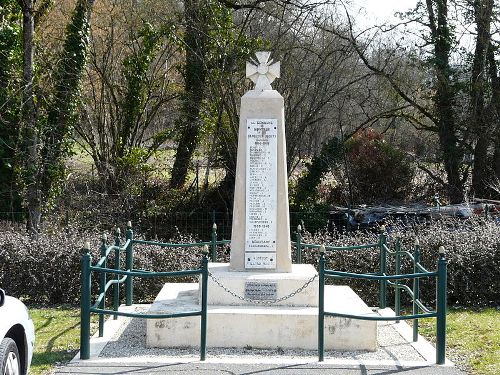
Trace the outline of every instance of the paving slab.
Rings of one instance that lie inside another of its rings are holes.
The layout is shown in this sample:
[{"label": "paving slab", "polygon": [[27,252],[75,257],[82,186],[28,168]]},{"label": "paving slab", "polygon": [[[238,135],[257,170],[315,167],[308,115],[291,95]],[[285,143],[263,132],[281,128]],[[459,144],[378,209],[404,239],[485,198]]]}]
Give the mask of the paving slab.
[{"label": "paving slab", "polygon": [[391,366],[350,365],[323,363],[325,364],[313,363],[281,364],[276,365],[262,364],[206,363],[154,363],[150,362],[130,363],[112,363],[108,362],[98,363],[91,361],[78,364],[72,364],[58,370],[56,374],[152,374],[162,374],[181,375],[192,374],[215,375],[248,375],[252,374],[275,375],[296,375],[300,374],[327,375],[386,375],[399,373],[409,375],[461,375],[464,374],[454,367],[413,367]]}]

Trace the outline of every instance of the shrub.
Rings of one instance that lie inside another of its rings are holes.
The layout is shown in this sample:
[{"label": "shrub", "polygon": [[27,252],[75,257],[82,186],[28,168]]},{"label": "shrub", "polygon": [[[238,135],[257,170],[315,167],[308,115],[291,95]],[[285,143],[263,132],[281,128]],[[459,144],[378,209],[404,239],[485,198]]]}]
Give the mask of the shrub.
[{"label": "shrub", "polygon": [[[450,305],[473,306],[500,306],[500,227],[496,221],[477,218],[465,221],[455,220],[444,220],[425,225],[405,227],[397,223],[389,223],[390,232],[387,241],[394,242],[396,232],[400,233],[404,249],[412,249],[416,235],[419,239],[422,253],[421,257],[424,267],[431,271],[436,269],[437,249],[441,244],[446,248],[448,263],[448,299]],[[100,241],[96,232],[79,232],[71,228],[64,232],[44,235],[37,239],[32,239],[23,232],[12,228],[0,228],[0,286],[12,295],[23,298],[32,303],[52,304],[67,303],[76,304],[80,298],[80,268],[81,248],[84,241],[91,240],[93,264],[98,260]],[[134,268],[156,271],[191,269],[199,266],[201,248],[178,248],[164,249],[136,245],[134,253]],[[378,250],[354,250],[328,253],[327,267],[338,270],[361,273],[378,271],[379,263]],[[304,243],[328,244],[343,246],[358,244],[375,243],[379,237],[377,233],[359,231],[345,234],[336,232],[330,233],[304,234]],[[151,302],[168,279],[144,278],[134,280],[134,302]],[[351,279],[348,284],[370,305],[378,306],[378,282]],[[421,297],[429,307],[433,305],[435,297],[435,286],[433,282],[421,281]],[[303,256],[304,262],[318,265],[318,250],[305,250]],[[229,248],[226,246],[218,251],[218,261],[229,262]],[[194,237],[178,235],[170,241],[181,243],[195,242]],[[403,264],[403,273],[412,272],[410,263],[406,260]],[[93,276],[93,291],[95,296],[98,290],[98,277]],[[394,272],[394,261],[389,261],[389,274]],[[114,259],[111,254],[108,266],[114,268]],[[185,278],[167,281],[189,281],[193,278]],[[389,296],[389,306],[393,301],[392,292]]]},{"label": "shrub", "polygon": [[64,232],[41,236],[37,239],[32,239],[23,232],[10,229],[5,229],[0,232],[0,285],[9,294],[27,299],[31,302],[44,304],[75,303],[79,300],[80,278],[80,249],[83,244],[83,239],[74,232]]},{"label": "shrub", "polygon": [[[80,263],[84,241],[91,241],[92,264],[96,263],[100,255],[100,235],[96,232],[80,232],[69,227],[65,232],[44,234],[37,239],[31,238],[22,231],[10,227],[0,228],[0,285],[9,294],[37,304],[59,304],[64,303],[77,304],[80,299]],[[150,246],[134,245],[134,268],[155,271],[168,271],[199,268],[202,248],[174,248],[164,249]],[[154,299],[165,282],[170,281],[185,282],[194,278],[161,279],[155,278],[135,278],[134,283],[134,302],[145,302]],[[167,242],[188,243],[196,242],[193,237],[178,234]],[[229,261],[228,246],[219,249],[218,257],[219,261]],[[94,273],[92,277],[93,296],[98,293],[98,276]],[[114,268],[114,252],[111,252],[107,266]],[[121,253],[121,266],[124,270],[125,254]],[[108,244],[115,240],[110,237]],[[108,291],[108,296],[112,296],[112,291]]]},{"label": "shrub", "polygon": [[[348,171],[350,178],[352,196],[357,203],[373,203],[403,200],[411,194],[414,171],[414,166],[404,153],[385,141],[382,135],[371,129],[358,131],[345,145]],[[346,201],[336,195],[347,195],[348,189],[345,185],[346,181],[338,186],[332,193],[332,198],[337,201]]]},{"label": "shrub", "polygon": [[[439,245],[445,247],[448,263],[448,301],[449,305],[474,306],[500,306],[500,227],[496,221],[474,218],[465,221],[458,219],[445,219],[422,225],[407,227],[397,223],[389,223],[390,232],[388,236],[389,243],[394,243],[396,236],[400,236],[403,249],[412,251],[415,238],[420,239],[421,263],[430,271],[436,271]],[[338,270],[358,273],[375,272],[379,271],[379,250],[354,250],[329,253],[327,257],[327,267]],[[375,232],[357,232],[343,234],[338,232],[310,234],[304,235],[304,242],[340,246],[356,245],[376,242],[379,236]],[[370,305],[378,305],[378,282],[362,280],[350,280],[348,284]],[[426,279],[421,279],[421,298],[431,307],[435,300],[435,283]],[[303,257],[307,263],[317,263],[317,251],[306,250]],[[402,260],[402,273],[412,273],[412,266],[408,260]],[[394,273],[394,258],[388,257],[388,273]],[[393,298],[392,287],[387,287],[390,293],[388,304],[392,304]],[[403,290],[402,297],[408,301]],[[346,284],[345,279],[340,282]],[[411,282],[406,283],[411,287]]]}]

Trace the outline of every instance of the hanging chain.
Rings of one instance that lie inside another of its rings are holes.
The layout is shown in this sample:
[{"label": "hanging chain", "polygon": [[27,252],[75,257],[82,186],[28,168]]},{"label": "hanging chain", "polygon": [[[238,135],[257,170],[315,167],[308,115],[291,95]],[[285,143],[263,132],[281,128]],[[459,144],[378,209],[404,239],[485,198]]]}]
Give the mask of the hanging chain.
[{"label": "hanging chain", "polygon": [[224,285],[223,285],[221,281],[210,272],[208,274],[213,281],[225,291],[234,297],[238,299],[252,304],[261,305],[271,305],[288,299],[303,291],[306,288],[318,277],[318,274],[315,275],[308,280],[300,287],[294,291],[289,294],[279,298],[271,300],[257,300],[244,297],[239,295],[228,288]]}]

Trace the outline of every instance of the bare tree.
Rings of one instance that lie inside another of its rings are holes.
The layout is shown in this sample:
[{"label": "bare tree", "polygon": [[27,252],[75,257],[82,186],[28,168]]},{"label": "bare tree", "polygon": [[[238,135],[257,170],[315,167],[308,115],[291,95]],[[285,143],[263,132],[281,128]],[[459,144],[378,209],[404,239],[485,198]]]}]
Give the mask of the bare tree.
[{"label": "bare tree", "polygon": [[[157,20],[152,23],[135,19],[124,23],[123,19],[129,11],[129,7],[116,3],[106,17],[99,18],[92,33],[90,57],[81,105],[81,116],[75,128],[78,135],[76,139],[92,158],[108,192],[116,193],[121,191],[127,176],[138,172],[160,146],[173,137],[173,125],[177,116],[176,109],[176,99],[179,95],[176,82],[180,80],[176,73],[176,61],[178,54],[174,24],[170,19]],[[153,10],[147,7],[141,11],[147,13]]]},{"label": "bare tree", "polygon": [[28,216],[27,229],[34,233],[38,233],[42,212],[49,205],[55,191],[64,174],[64,159],[67,149],[67,139],[72,119],[74,101],[78,90],[82,71],[85,63],[87,40],[91,13],[94,0],[78,0],[66,29],[63,47],[53,71],[53,85],[50,98],[41,109],[35,106],[36,99],[34,87],[35,77],[34,70],[35,18],[45,14],[50,4],[45,1],[41,2],[40,9],[35,9],[35,0],[18,0],[23,13],[23,105],[20,131],[18,168],[21,172],[19,178],[22,183]]}]

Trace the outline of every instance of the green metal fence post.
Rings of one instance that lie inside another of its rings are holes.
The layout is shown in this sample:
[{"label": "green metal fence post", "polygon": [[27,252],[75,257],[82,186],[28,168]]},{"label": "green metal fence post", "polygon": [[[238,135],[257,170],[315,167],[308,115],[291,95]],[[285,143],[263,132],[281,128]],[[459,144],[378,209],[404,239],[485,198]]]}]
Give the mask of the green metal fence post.
[{"label": "green metal fence post", "polygon": [[[386,260],[387,254],[386,250],[383,245],[386,243],[386,239],[385,226],[381,226],[380,231],[379,239],[380,257],[379,261],[380,263],[380,275],[386,274],[387,269],[386,264]],[[384,310],[387,306],[387,281],[382,279],[379,283],[379,308]]]},{"label": "green metal fence post", "polygon": [[297,227],[296,241],[297,251],[297,263],[300,264],[302,263],[302,253],[301,238],[302,240],[301,232],[302,228],[300,224]]},{"label": "green metal fence post", "polygon": [[436,332],[436,364],[445,364],[446,348],[446,330],[447,296],[447,261],[445,257],[445,250],[443,246],[440,246],[439,251],[437,286],[437,294],[436,309],[437,313]]},{"label": "green metal fence post", "polygon": [[[413,281],[413,301],[412,312],[415,316],[418,312],[418,306],[416,302],[419,298],[419,291],[420,279],[416,277]],[[416,273],[419,271],[417,266],[420,262],[420,244],[418,239],[419,238],[415,239],[414,258],[414,263],[413,272]],[[413,340],[414,342],[418,341],[419,321],[418,319],[413,319]]]},{"label": "green metal fence post", "polygon": [[[119,251],[120,243],[120,238],[121,232],[120,228],[116,228],[115,235],[115,269],[120,271],[120,249]],[[114,311],[118,311],[119,306],[120,302],[120,286],[119,282],[114,284],[114,288],[113,309]],[[112,316],[114,320],[117,320],[118,316],[116,314]],[[119,281],[120,275],[116,274],[116,280]]]},{"label": "green metal fence post", "polygon": [[324,278],[325,264],[325,247],[323,244],[320,248],[319,271],[319,287],[318,320],[318,354],[320,362],[324,361],[324,286],[325,282]]},{"label": "green metal fence post", "polygon": [[[401,272],[401,239],[398,233],[395,246],[396,255],[395,253],[395,274],[400,276]],[[400,317],[401,313],[401,291],[399,287],[400,283],[400,280],[395,280],[395,307],[395,315]],[[396,320],[396,324],[400,322],[399,320]]]},{"label": "green metal fence post", "polygon": [[201,327],[200,350],[200,360],[204,362],[206,355],[206,348],[207,314],[207,303],[208,281],[208,247],[206,244],[203,249],[202,268],[202,296],[201,307],[202,311],[201,316]]},{"label": "green metal fence post", "polygon": [[214,221],[212,228],[212,232],[211,251],[211,260],[212,262],[216,262],[217,254],[217,226],[215,222]]},{"label": "green metal fence post", "polygon": [[439,211],[441,207],[440,199],[439,195],[436,194],[434,197],[435,206],[437,209]]},{"label": "green metal fence post", "polygon": [[90,304],[91,284],[90,263],[91,265],[90,243],[86,241],[81,261],[81,313],[80,350],[80,359],[90,359]]},{"label": "green metal fence post", "polygon": [[[131,241],[130,242],[126,249],[126,270],[131,271],[133,270],[133,244],[132,242],[134,237],[134,233],[132,229],[132,225],[131,221],[128,221],[127,224],[126,239]],[[133,275],[128,275],[125,281],[126,303],[127,306],[131,306],[133,303]]]},{"label": "green metal fence post", "polygon": [[[107,238],[105,233],[104,233],[101,240],[102,242],[100,248],[100,254],[101,258],[106,256],[106,249],[107,245],[106,244]],[[100,294],[105,293],[106,278],[106,274],[101,272],[100,277],[100,281],[99,290]],[[104,319],[105,317],[103,313],[99,313],[99,337],[103,337],[104,331]],[[99,305],[99,308],[105,310],[105,298],[103,298]],[[104,260],[102,267],[107,268],[107,260]]]}]

